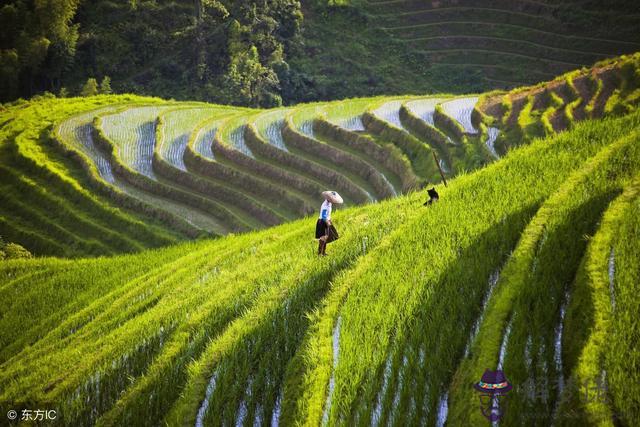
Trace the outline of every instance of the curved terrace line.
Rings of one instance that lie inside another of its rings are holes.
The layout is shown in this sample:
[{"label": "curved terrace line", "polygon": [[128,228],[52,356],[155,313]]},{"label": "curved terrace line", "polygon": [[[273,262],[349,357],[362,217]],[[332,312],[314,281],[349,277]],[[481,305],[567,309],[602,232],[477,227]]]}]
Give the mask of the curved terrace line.
[{"label": "curved terrace line", "polygon": [[[113,180],[107,180],[104,175],[100,175],[108,183],[128,196],[138,200],[142,203],[164,212],[173,217],[180,218],[193,227],[200,230],[214,231],[218,232],[224,230],[218,221],[203,213],[188,208],[184,205],[133,186],[114,175],[110,161],[95,144],[93,140],[92,123],[94,117],[101,113],[113,112],[115,115],[118,108],[126,107],[126,105],[116,105],[111,108],[92,110],[87,113],[76,115],[60,123],[57,132],[60,138],[72,144],[77,149],[88,155],[89,159],[98,169],[100,174],[105,173]],[[76,124],[75,128],[71,127]]]},{"label": "curved terrace line", "polygon": [[412,101],[406,103],[407,108],[431,126],[435,126],[434,120],[435,106],[442,102],[446,100],[442,98],[427,98],[427,99]]},{"label": "curved terrace line", "polygon": [[511,39],[503,37],[482,36],[466,35],[454,35],[450,36],[437,36],[429,37],[407,38],[394,38],[394,40],[402,42],[415,42],[420,41],[443,40],[462,38],[478,40],[495,40],[526,44],[531,46],[544,48],[557,51],[597,56],[603,56],[607,58],[615,57],[615,55],[596,52],[588,52],[569,49],[559,48],[547,45],[540,44],[524,40],[516,39]]},{"label": "curved terrace line", "polygon": [[404,130],[405,129],[400,120],[400,116],[399,112],[403,102],[403,100],[394,100],[385,103],[378,107],[372,111],[376,116],[385,121],[400,129]]},{"label": "curved terrace line", "polygon": [[224,119],[222,120],[217,120],[209,123],[203,126],[199,129],[194,141],[193,149],[205,158],[211,160],[215,160],[214,154],[212,148],[213,141],[218,130]]},{"label": "curved terrace line", "polygon": [[560,64],[565,64],[574,67],[581,67],[585,65],[584,63],[575,63],[546,58],[527,55],[520,53],[516,53],[508,51],[493,50],[477,48],[458,48],[454,49],[441,49],[421,50],[417,50],[413,53],[420,53],[426,55],[428,55],[434,52],[445,52],[449,53],[464,52],[477,52],[494,53],[506,56],[507,55],[526,58],[531,59],[553,63]]},{"label": "curved terrace line", "polygon": [[[191,108],[187,107],[163,112],[158,117],[164,122],[161,128],[161,136],[160,141],[156,141],[158,153],[168,162],[173,166],[185,172],[188,171],[184,162],[184,153],[187,147],[188,141],[193,128],[199,122],[209,116],[218,115],[215,113],[223,113],[219,109],[213,108]],[[181,127],[176,134],[171,134],[174,127]],[[193,118],[197,120],[193,123],[189,123]],[[188,117],[181,117],[187,113]],[[229,111],[230,115],[234,111]]]},{"label": "curved terrace line", "polygon": [[[410,3],[412,0],[389,0],[377,1],[363,0],[365,4],[374,5],[380,5],[395,4]],[[513,3],[521,3],[530,4],[534,5],[547,7],[552,8],[548,3],[531,0],[518,0]]]},{"label": "curved terrace line", "polygon": [[156,126],[155,121],[158,115],[164,110],[171,108],[171,106],[144,106],[135,108],[128,108],[123,111],[102,116],[102,128],[106,135],[114,142],[117,154],[124,163],[136,172],[155,180],[156,177],[152,167],[153,152],[155,144],[155,132]]},{"label": "curved terrace line", "polygon": [[[291,110],[284,109],[280,110],[270,111],[262,114],[256,117],[253,122],[261,136],[270,144],[284,151],[289,152],[282,135],[282,128],[284,125],[286,115],[290,113]],[[271,116],[277,116],[274,118]]]},{"label": "curved terrace line", "polygon": [[463,127],[465,132],[469,134],[477,134],[478,130],[473,126],[471,116],[472,116],[472,112],[479,98],[477,97],[463,97],[445,101],[440,104],[444,112],[458,122]]},{"label": "curved terrace line", "polygon": [[640,47],[640,43],[636,42],[621,40],[572,35],[565,34],[541,30],[533,27],[529,27],[521,25],[512,24],[497,22],[490,22],[478,20],[479,21],[440,21],[436,22],[392,27],[381,27],[382,30],[389,31],[406,30],[433,27],[437,27],[449,25],[476,25],[495,26],[516,28],[523,29],[528,31],[567,39],[604,42],[615,44],[627,44],[633,46]]},{"label": "curved terrace line", "polygon": [[478,7],[460,6],[453,6],[434,9],[423,9],[404,12],[381,14],[374,15],[377,17],[382,18],[393,18],[407,16],[412,16],[422,14],[428,14],[433,12],[448,11],[471,11],[469,12],[480,10],[491,12],[495,12],[516,15],[528,18],[533,18],[537,20],[544,20],[557,26],[558,22],[543,16],[514,11],[507,9],[491,8],[479,6]]},{"label": "curved terrace line", "polygon": [[[502,65],[487,64],[477,63],[464,63],[442,62],[438,62],[431,65],[432,68],[447,66],[473,67],[480,68],[484,68],[499,69],[511,71],[520,71],[520,70],[506,66]],[[557,75],[555,74],[537,70],[527,70],[528,72],[538,74],[542,76],[547,79],[551,79]]]}]

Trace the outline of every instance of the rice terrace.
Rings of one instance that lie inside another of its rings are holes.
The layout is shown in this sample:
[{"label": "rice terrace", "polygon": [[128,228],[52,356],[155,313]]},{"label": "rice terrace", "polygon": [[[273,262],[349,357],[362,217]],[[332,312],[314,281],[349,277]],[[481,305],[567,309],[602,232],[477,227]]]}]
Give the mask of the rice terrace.
[{"label": "rice terrace", "polygon": [[640,418],[640,5],[633,1],[481,0],[128,0],[8,0],[0,9],[0,426],[639,426]]}]

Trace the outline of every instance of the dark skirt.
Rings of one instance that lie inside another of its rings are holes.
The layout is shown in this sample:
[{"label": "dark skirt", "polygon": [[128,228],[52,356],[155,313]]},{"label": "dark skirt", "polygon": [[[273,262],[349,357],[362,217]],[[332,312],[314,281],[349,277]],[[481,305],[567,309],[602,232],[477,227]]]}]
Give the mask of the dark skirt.
[{"label": "dark skirt", "polygon": [[328,225],[326,221],[326,220],[319,218],[317,221],[316,225],[315,238],[318,239],[328,234]]}]

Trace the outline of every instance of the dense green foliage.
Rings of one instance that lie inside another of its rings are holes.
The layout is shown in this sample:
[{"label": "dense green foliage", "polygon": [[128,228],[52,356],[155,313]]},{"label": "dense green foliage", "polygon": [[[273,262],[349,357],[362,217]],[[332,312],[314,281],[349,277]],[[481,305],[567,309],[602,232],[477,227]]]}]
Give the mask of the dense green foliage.
[{"label": "dense green foliage", "polygon": [[272,0],[268,1],[194,0],[86,1],[76,0],[13,0],[4,2],[0,10],[0,102],[47,92],[78,95],[89,78],[101,82],[100,93],[129,92],[174,98],[238,104],[248,106],[272,106],[299,102],[393,93],[474,92],[533,83],[610,56],[633,52],[639,49],[637,2],[626,0],[612,2],[499,0],[423,2],[419,1],[319,0]]},{"label": "dense green foliage", "polygon": [[[44,90],[58,93],[65,86],[65,92],[80,93],[80,88],[87,79],[99,78],[102,82],[101,93],[109,93],[111,77],[118,92],[131,91],[247,105],[276,105],[281,103],[279,73],[284,76],[287,70],[286,53],[298,33],[302,18],[299,1],[295,0],[259,1],[241,2],[222,0],[174,1],[137,1],[125,2],[68,0],[32,2],[17,0],[4,3],[0,12],[0,20],[2,29],[0,67],[2,74],[1,100],[5,101],[21,96],[27,97]],[[95,95],[84,86],[82,94]]]}]

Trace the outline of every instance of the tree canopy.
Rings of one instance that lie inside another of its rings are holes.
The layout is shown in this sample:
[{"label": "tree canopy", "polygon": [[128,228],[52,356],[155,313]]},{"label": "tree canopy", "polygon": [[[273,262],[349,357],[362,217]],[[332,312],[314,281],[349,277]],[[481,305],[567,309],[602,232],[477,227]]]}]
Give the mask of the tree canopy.
[{"label": "tree canopy", "polygon": [[99,91],[128,91],[169,96],[257,106],[269,106],[281,103],[282,88],[277,70],[285,69],[287,54],[299,34],[302,16],[300,3],[296,0],[253,0],[240,2],[231,0],[143,0],[126,2],[65,0],[12,0],[0,8],[0,25],[3,29],[0,36],[0,100],[6,101],[21,97],[28,97],[45,90],[59,93],[63,87],[71,93],[80,94],[86,89],[83,83],[93,76],[104,83],[104,76],[112,76]]}]

